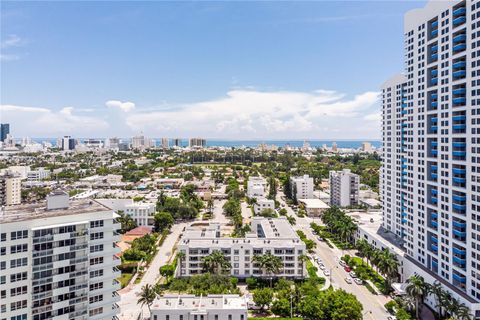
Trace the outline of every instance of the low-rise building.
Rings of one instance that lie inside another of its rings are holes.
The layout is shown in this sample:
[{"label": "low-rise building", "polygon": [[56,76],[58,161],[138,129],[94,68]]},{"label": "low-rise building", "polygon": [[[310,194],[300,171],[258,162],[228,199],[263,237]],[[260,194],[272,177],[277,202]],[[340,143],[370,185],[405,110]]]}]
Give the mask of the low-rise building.
[{"label": "low-rise building", "polygon": [[266,193],[266,188],[267,184],[266,180],[262,177],[257,177],[251,176],[253,177],[249,177],[249,179],[247,183],[247,197],[252,198],[264,198]]},{"label": "low-rise building", "polygon": [[152,202],[136,202],[131,199],[97,199],[99,202],[115,211],[122,211],[129,216],[136,222],[138,226],[154,226],[154,216],[156,212],[156,204]]},{"label": "low-rise building", "polygon": [[37,168],[36,170],[32,170],[27,173],[27,177],[28,181],[39,181],[50,178],[51,174],[50,170],[46,170],[45,168]]},{"label": "low-rise building", "polygon": [[306,214],[310,217],[318,217],[322,215],[324,211],[328,209],[329,207],[326,203],[319,199],[299,199],[298,202],[304,206]]},{"label": "low-rise building", "polygon": [[283,263],[280,273],[274,276],[290,278],[304,278],[306,274],[305,265],[301,257],[306,253],[306,247],[285,217],[273,218],[254,217],[251,221],[251,232],[243,238],[233,238],[221,237],[221,225],[217,223],[203,224],[198,225],[193,224],[185,230],[184,235],[178,246],[178,251],[184,253],[182,260],[177,266],[176,275],[180,277],[186,277],[203,273],[203,266],[202,259],[215,251],[221,251],[231,264],[231,275],[239,278],[256,277],[271,277],[272,275],[266,274],[258,264],[254,262],[254,256],[270,253],[280,258]]},{"label": "low-rise building", "polygon": [[356,205],[358,205],[359,201],[359,175],[352,173],[350,169],[345,169],[341,171],[330,171],[329,175],[330,179],[330,205],[334,205],[340,207],[346,207]]},{"label": "low-rise building", "polygon": [[151,308],[151,320],[165,320],[167,319],[174,320],[247,320],[247,303],[246,298],[238,295],[210,295],[206,296],[184,295],[165,295],[155,300]]},{"label": "low-rise building", "polygon": [[262,198],[260,199],[258,199],[256,203],[254,205],[254,211],[257,216],[262,210],[269,209],[275,210],[275,201],[270,199]]}]

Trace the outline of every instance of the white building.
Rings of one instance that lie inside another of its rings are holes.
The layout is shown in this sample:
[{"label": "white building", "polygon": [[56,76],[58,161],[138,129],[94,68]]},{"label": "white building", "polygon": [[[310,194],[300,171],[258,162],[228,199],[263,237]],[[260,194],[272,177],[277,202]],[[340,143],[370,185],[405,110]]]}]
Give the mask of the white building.
[{"label": "white building", "polygon": [[370,153],[374,150],[372,150],[372,146],[370,142],[363,142],[361,147],[361,151],[366,153]]},{"label": "white building", "polygon": [[191,295],[165,295],[156,299],[152,305],[151,320],[241,320],[247,320],[247,303],[246,298],[238,295],[209,295],[204,297]]},{"label": "white building", "polygon": [[298,199],[299,203],[303,204],[307,216],[312,217],[318,217],[322,215],[324,211],[328,209],[329,207],[326,203],[319,199],[315,198],[316,199]]},{"label": "white building", "polygon": [[113,256],[121,251],[114,245],[118,238],[115,231],[121,227],[115,220],[116,214],[107,208],[92,200],[73,201],[69,203],[67,194],[62,193],[49,196],[46,203],[38,203],[7,207],[0,215],[0,271],[1,317],[7,319],[29,319],[33,320],[48,319],[112,319],[119,311],[117,303],[121,299],[117,293],[120,284],[114,279],[121,275],[117,267],[121,261]]},{"label": "white building", "polygon": [[135,202],[131,199],[97,199],[101,204],[115,211],[122,211],[131,217],[136,222],[138,226],[148,226],[152,227],[155,223],[154,218],[156,211],[156,204],[148,202]]},{"label": "white building", "polygon": [[404,84],[399,76],[383,85],[383,140],[389,142],[384,151],[386,161],[382,173],[382,198],[384,205],[384,226],[404,239],[405,252],[405,276],[415,273],[420,274],[429,282],[439,281],[452,296],[468,306],[476,317],[480,317],[480,188],[480,157],[478,152],[480,144],[480,102],[477,91],[480,80],[480,58],[476,46],[477,32],[475,28],[480,21],[480,6],[478,1],[431,1],[423,8],[410,11],[405,16],[404,35],[406,66]]},{"label": "white building", "polygon": [[190,138],[189,141],[189,147],[194,148],[202,148],[206,147],[206,139],[200,138]]},{"label": "white building", "polygon": [[300,257],[306,253],[305,244],[300,239],[286,218],[271,218],[253,217],[251,224],[252,233],[247,234],[245,238],[229,238],[221,237],[221,226],[217,223],[210,223],[208,227],[191,226],[187,228],[178,246],[178,251],[186,254],[178,266],[176,272],[177,276],[184,277],[202,273],[202,258],[217,250],[223,252],[225,256],[231,263],[231,275],[239,278],[256,277],[267,277],[272,276],[263,273],[259,265],[253,262],[253,256],[270,253],[282,259],[284,266],[277,276],[291,278],[304,278],[306,274],[304,263]]},{"label": "white building", "polygon": [[267,184],[266,180],[262,177],[259,177],[251,176],[247,182],[247,197],[252,198],[264,198],[266,194],[266,190]]},{"label": "white building", "polygon": [[28,175],[28,173],[31,169],[30,170],[30,166],[9,166],[8,168],[0,170],[0,174],[12,174],[16,176],[22,180],[27,179]]},{"label": "white building", "polygon": [[313,178],[308,176],[309,175],[305,175],[303,176],[296,177],[292,177],[290,178],[292,189],[292,196],[295,192],[296,194],[296,199],[312,199],[314,198],[313,191],[314,187],[314,183]]},{"label": "white building", "polygon": [[275,201],[270,199],[262,198],[258,199],[257,198],[257,202],[254,205],[254,211],[257,216],[262,210],[269,209],[275,210]]},{"label": "white building", "polygon": [[358,205],[359,201],[359,175],[352,173],[350,169],[344,169],[341,171],[329,171],[330,193],[330,203],[332,206],[345,207],[356,205]]},{"label": "white building", "polygon": [[154,146],[152,140],[142,135],[138,135],[140,136],[136,136],[132,137],[131,141],[131,145],[132,149],[136,149],[141,150],[150,148]]},{"label": "white building", "polygon": [[21,202],[21,179],[17,176],[11,174],[8,174],[0,176],[0,206],[4,205],[8,206],[20,204]]},{"label": "white building", "polygon": [[28,181],[39,181],[50,178],[51,174],[51,172],[50,171],[45,169],[46,168],[37,168],[36,170],[32,170],[27,173],[27,177]]},{"label": "white building", "polygon": [[69,136],[64,136],[61,140],[61,149],[65,151],[75,150],[76,143],[75,139],[74,139]]}]

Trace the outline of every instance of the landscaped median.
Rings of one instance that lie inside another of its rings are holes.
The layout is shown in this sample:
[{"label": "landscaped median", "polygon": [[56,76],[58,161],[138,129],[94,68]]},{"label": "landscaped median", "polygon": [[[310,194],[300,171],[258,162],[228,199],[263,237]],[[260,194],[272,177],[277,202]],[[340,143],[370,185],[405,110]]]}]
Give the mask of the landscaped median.
[{"label": "landscaped median", "polygon": [[[358,257],[353,257],[348,255],[344,255],[341,259],[354,271],[358,278],[364,281],[364,284],[369,291],[374,294],[382,293],[386,291],[385,284],[385,279],[377,272],[364,261]],[[372,283],[376,288],[371,287]]]}]

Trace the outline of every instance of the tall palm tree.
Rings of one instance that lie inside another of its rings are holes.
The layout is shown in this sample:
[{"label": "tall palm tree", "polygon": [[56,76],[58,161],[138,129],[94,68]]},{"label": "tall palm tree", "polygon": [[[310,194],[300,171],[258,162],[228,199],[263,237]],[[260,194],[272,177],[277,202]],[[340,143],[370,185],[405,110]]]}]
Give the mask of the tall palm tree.
[{"label": "tall palm tree", "polygon": [[209,199],[207,203],[207,208],[209,213],[212,213],[213,211],[214,204],[214,200],[213,199]]},{"label": "tall palm tree", "polygon": [[406,293],[411,297],[415,298],[415,307],[416,319],[420,319],[420,313],[424,298],[428,291],[427,285],[422,277],[418,275],[412,275],[407,281],[407,285],[405,289]]},{"label": "tall palm tree", "polygon": [[227,273],[229,272],[231,268],[231,264],[230,263],[222,252],[218,250],[214,250],[211,254],[207,256],[202,259],[203,263],[203,267],[204,271],[211,273],[218,274],[223,273]]},{"label": "tall palm tree", "polygon": [[443,305],[446,299],[446,295],[440,282],[436,281],[429,287],[429,289],[428,294],[434,296],[436,303],[435,308],[436,310],[435,315],[435,319],[442,319],[443,313]]},{"label": "tall palm tree", "polygon": [[157,295],[154,286],[147,284],[141,288],[140,297],[137,302],[142,306],[147,305],[148,308],[151,314],[151,307]]},{"label": "tall palm tree", "polygon": [[458,306],[456,312],[455,310],[454,318],[460,320],[471,320],[472,318],[469,308],[463,303]]},{"label": "tall palm tree", "polygon": [[370,245],[366,239],[361,239],[356,242],[356,248],[358,252],[362,257],[362,261],[363,261],[367,254],[367,252],[369,249]]},{"label": "tall palm tree", "polygon": [[184,251],[180,251],[179,252],[178,251],[176,255],[177,263],[178,267],[179,265],[179,274],[182,275],[182,265],[184,258],[185,260],[186,254]]},{"label": "tall palm tree", "polygon": [[303,254],[299,255],[298,259],[301,263],[302,261],[302,279],[304,275],[305,266],[304,268],[304,264],[308,259],[309,261],[309,257],[307,255]]},{"label": "tall palm tree", "polygon": [[393,279],[397,278],[398,274],[399,263],[395,254],[391,253],[388,248],[381,251],[379,255],[379,259],[377,265],[378,269],[385,277],[385,287],[388,292],[390,290],[390,286],[393,280]]},{"label": "tall palm tree", "polygon": [[262,271],[266,274],[270,276],[270,287],[272,287],[272,282],[274,274],[278,274],[283,266],[283,264],[282,260],[278,257],[270,253],[267,253],[263,255],[256,255],[253,257],[253,261],[259,264]]}]

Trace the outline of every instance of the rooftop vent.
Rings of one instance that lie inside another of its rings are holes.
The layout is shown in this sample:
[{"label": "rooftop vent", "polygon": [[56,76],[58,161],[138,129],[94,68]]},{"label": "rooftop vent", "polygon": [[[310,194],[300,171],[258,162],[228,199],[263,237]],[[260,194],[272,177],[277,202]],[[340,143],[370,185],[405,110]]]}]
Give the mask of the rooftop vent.
[{"label": "rooftop vent", "polygon": [[67,209],[69,206],[69,195],[65,192],[61,190],[56,190],[47,195],[46,199],[47,203],[47,210],[63,209]]}]

